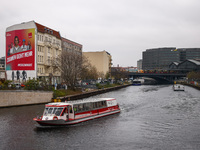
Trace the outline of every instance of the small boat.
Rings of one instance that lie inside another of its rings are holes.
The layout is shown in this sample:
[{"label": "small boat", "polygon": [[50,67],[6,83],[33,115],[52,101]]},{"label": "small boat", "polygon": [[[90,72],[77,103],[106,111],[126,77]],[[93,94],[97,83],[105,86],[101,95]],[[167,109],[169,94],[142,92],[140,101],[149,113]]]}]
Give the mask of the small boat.
[{"label": "small boat", "polygon": [[141,81],[134,81],[133,80],[132,85],[141,85]]},{"label": "small boat", "polygon": [[34,118],[33,120],[37,122],[39,125],[44,126],[60,126],[71,125],[79,123],[101,117],[118,113],[120,113],[120,109],[118,104],[115,98],[99,98],[97,99],[85,100],[69,101],[65,102],[49,103],[45,105],[43,116]]},{"label": "small boat", "polygon": [[184,85],[178,84],[174,84],[173,86],[173,90],[176,91],[184,91],[185,89]]}]

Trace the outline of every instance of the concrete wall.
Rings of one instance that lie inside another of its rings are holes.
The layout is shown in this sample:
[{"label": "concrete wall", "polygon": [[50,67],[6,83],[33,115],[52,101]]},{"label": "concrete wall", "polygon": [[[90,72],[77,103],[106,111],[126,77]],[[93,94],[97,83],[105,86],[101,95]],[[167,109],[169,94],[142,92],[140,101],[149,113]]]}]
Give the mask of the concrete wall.
[{"label": "concrete wall", "polygon": [[6,107],[13,106],[24,105],[35,104],[46,103],[51,102],[51,100],[53,92],[39,91],[0,91],[0,107]]}]

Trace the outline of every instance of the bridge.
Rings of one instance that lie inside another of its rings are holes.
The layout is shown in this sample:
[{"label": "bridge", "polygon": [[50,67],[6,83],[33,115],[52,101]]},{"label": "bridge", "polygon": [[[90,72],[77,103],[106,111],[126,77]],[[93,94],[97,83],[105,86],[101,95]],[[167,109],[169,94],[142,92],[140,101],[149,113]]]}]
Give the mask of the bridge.
[{"label": "bridge", "polygon": [[172,83],[176,80],[178,80],[182,78],[187,76],[187,74],[185,73],[141,73],[129,72],[129,78],[131,78],[135,79],[141,77],[147,77],[152,78],[156,80],[158,84],[167,84]]}]

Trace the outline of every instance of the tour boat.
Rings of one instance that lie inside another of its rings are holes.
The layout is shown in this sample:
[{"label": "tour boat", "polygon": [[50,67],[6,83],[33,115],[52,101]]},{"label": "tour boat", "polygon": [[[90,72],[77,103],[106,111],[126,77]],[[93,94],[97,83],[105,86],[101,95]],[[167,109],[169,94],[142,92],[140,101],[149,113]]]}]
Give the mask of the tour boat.
[{"label": "tour boat", "polygon": [[176,91],[184,91],[185,89],[183,85],[179,84],[174,84],[173,86],[173,90]]},{"label": "tour boat", "polygon": [[71,125],[86,121],[93,119],[98,118],[109,115],[115,114],[120,112],[120,109],[118,104],[115,98],[97,98],[99,99],[81,100],[73,101],[61,102],[53,103],[49,103],[45,105],[45,109],[43,115],[43,116],[32,119],[42,126],[60,126]]}]

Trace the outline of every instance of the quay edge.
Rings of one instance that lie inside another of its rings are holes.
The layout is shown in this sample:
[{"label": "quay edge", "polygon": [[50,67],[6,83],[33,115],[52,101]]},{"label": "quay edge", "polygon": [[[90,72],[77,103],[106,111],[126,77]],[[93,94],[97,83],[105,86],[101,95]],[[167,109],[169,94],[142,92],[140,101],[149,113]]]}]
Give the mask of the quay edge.
[{"label": "quay edge", "polygon": [[67,101],[81,99],[96,95],[112,91],[127,87],[133,84],[125,84],[127,85],[122,85],[114,87],[107,88],[103,89],[99,89],[94,91],[87,92],[79,94],[65,96],[63,97],[59,97],[56,99],[60,99],[63,103],[63,101]]}]

